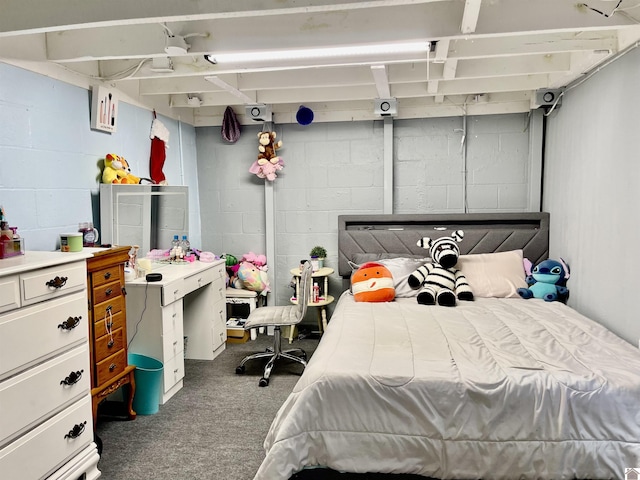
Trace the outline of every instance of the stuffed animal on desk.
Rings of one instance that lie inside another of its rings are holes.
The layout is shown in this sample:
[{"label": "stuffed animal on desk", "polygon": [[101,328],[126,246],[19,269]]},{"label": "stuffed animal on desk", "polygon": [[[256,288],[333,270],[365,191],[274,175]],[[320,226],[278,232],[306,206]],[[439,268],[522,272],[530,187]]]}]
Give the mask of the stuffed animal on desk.
[{"label": "stuffed animal on desk", "polygon": [[456,268],[460,252],[457,244],[462,240],[465,233],[461,230],[457,230],[450,235],[433,240],[427,236],[417,242],[418,247],[429,249],[431,261],[420,267],[411,274],[408,279],[409,286],[414,289],[422,288],[417,297],[418,304],[430,305],[456,306],[456,299],[470,301],[474,299],[473,293],[462,271]]},{"label": "stuffed animal on desk", "polygon": [[541,298],[548,302],[555,301],[566,303],[569,297],[569,290],[565,285],[570,276],[570,267],[561,257],[559,261],[548,259],[541,262],[531,269],[532,262],[525,258],[525,270],[527,273],[526,281],[529,286],[528,288],[520,288],[516,291],[523,299],[536,298]]}]

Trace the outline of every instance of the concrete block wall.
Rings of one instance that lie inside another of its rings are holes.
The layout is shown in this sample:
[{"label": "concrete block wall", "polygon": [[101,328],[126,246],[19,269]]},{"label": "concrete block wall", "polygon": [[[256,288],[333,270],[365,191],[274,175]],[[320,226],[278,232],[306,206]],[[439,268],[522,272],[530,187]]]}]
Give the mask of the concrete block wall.
[{"label": "concrete block wall", "polygon": [[[152,112],[123,102],[119,102],[118,131],[112,134],[90,130],[90,94],[88,90],[5,64],[0,63],[0,204],[5,208],[10,224],[17,227],[28,249],[51,251],[59,248],[58,233],[77,231],[79,222],[92,220],[99,226],[99,185],[102,169],[102,160],[108,152],[124,156],[130,164],[132,172],[141,177],[149,177],[150,131]],[[195,128],[164,117],[162,121],[171,133],[164,172],[171,185],[194,184],[190,191],[190,235],[196,244],[200,243],[198,194],[196,180]]]},{"label": "concrete block wall", "polygon": [[[292,293],[290,269],[296,267],[314,245],[323,245],[328,251],[327,266],[337,268],[337,216],[343,214],[383,213],[383,121],[312,124],[306,127],[287,124],[273,127],[284,145],[278,152],[286,163],[274,183],[275,241],[276,259],[269,259],[271,283],[277,294],[270,304],[285,305]],[[221,139],[220,128],[197,128],[198,169],[204,247],[218,253],[226,252],[241,255],[249,251],[265,254],[264,182],[247,171],[257,156],[257,134],[261,126],[244,127],[240,140],[231,146]],[[463,180],[462,118],[400,120],[394,123],[394,213],[464,212]],[[467,118],[467,211],[525,211],[529,193],[529,136],[527,130],[527,114]],[[336,273],[331,279],[330,288],[335,295],[342,289]]]}]

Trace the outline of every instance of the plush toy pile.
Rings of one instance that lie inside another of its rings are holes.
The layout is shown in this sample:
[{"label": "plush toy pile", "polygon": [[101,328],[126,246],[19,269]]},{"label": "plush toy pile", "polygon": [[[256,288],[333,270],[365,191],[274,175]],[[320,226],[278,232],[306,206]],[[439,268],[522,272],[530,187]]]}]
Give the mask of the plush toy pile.
[{"label": "plush toy pile", "polygon": [[244,289],[257,292],[262,295],[266,295],[270,291],[270,287],[267,272],[268,269],[265,255],[257,255],[253,252],[249,252],[241,257],[239,261],[232,255],[225,255],[228,276],[227,285],[232,288]]},{"label": "plush toy pile", "polygon": [[566,303],[569,297],[569,290],[565,285],[570,276],[570,267],[561,257],[559,261],[548,259],[541,262],[531,269],[532,264],[530,260],[525,259],[525,269],[527,274],[526,281],[529,286],[528,288],[520,288],[516,291],[523,299],[536,298],[541,298],[548,302],[555,301]]},{"label": "plush toy pile", "polygon": [[456,230],[450,237],[446,236],[433,240],[426,236],[417,242],[418,246],[429,250],[432,262],[427,263],[420,267],[409,276],[408,282],[411,288],[415,289],[422,288],[417,297],[418,303],[428,305],[456,306],[456,299],[470,301],[474,299],[473,293],[462,271],[456,268],[460,252],[457,244],[461,241],[464,235],[464,231]]},{"label": "plush toy pile", "polygon": [[283,169],[284,163],[282,158],[277,155],[276,150],[282,147],[282,141],[276,141],[276,132],[259,132],[258,135],[259,144],[258,148],[259,154],[257,159],[252,165],[248,171],[255,174],[260,178],[265,178],[271,182],[277,177],[276,172]]}]

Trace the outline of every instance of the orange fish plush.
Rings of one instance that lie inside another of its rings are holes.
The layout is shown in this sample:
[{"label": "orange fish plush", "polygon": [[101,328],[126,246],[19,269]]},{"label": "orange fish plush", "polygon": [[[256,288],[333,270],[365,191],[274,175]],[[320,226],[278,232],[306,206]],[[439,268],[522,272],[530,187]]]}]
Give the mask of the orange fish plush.
[{"label": "orange fish plush", "polygon": [[392,301],[395,297],[395,289],[392,275],[388,268],[378,263],[372,262],[367,262],[359,267],[352,275],[351,279],[352,291],[356,302],[387,302]]}]

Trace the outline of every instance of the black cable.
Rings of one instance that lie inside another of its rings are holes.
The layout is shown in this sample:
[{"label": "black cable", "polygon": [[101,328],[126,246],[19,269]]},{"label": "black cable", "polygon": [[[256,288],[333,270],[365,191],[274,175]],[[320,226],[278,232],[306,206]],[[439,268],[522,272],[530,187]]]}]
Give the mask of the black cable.
[{"label": "black cable", "polygon": [[623,0],[619,0],[616,6],[611,12],[610,14],[607,14],[586,4],[580,4],[587,8],[608,18],[613,15],[621,4]]},{"label": "black cable", "polygon": [[147,281],[145,285],[144,305],[140,317],[135,326],[135,329],[134,334],[129,342],[127,346],[128,349],[138,332],[138,327],[142,320],[147,307],[147,294],[149,282]]}]

